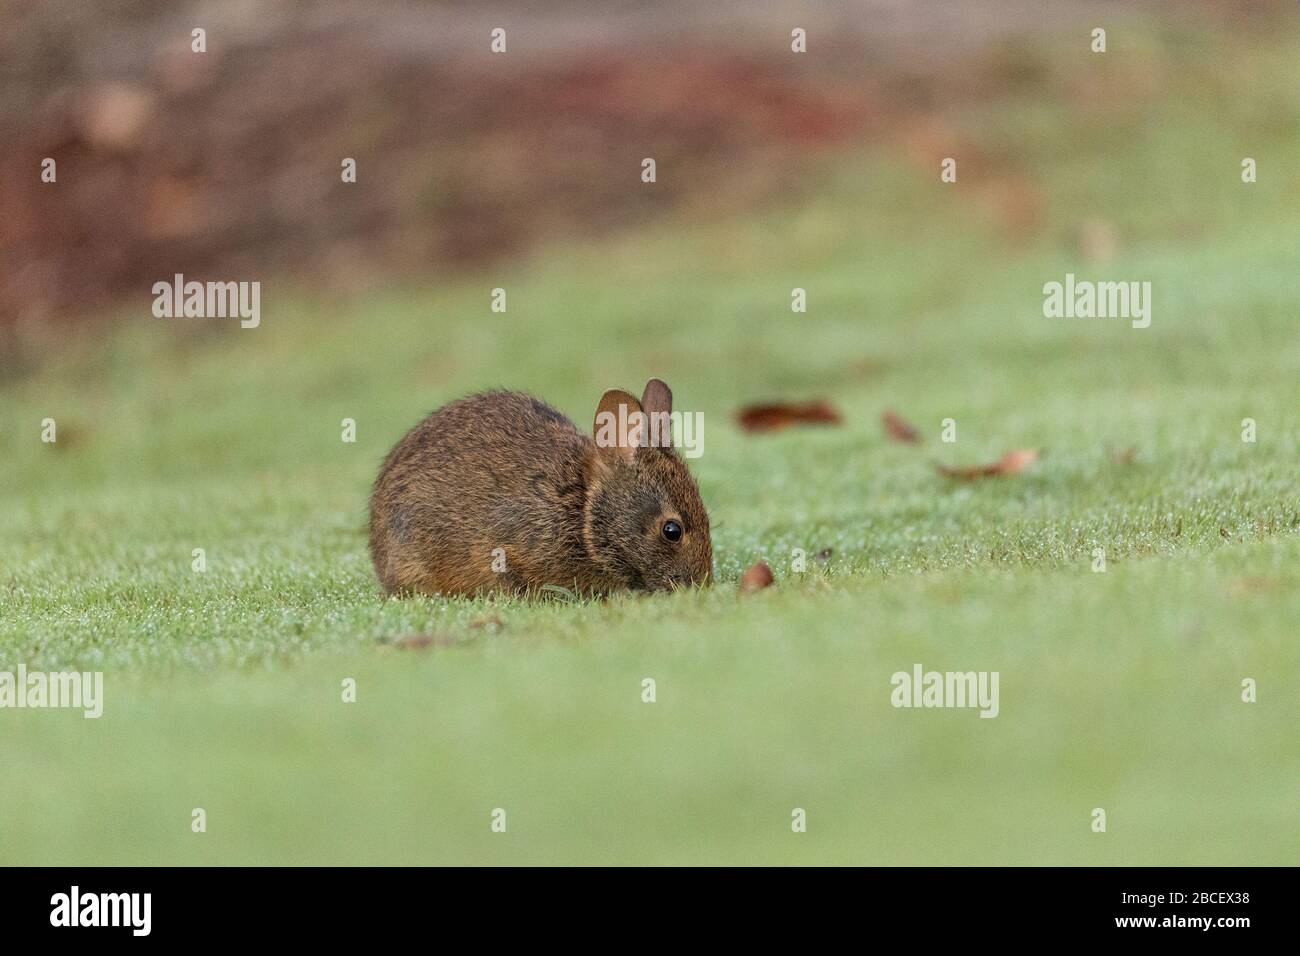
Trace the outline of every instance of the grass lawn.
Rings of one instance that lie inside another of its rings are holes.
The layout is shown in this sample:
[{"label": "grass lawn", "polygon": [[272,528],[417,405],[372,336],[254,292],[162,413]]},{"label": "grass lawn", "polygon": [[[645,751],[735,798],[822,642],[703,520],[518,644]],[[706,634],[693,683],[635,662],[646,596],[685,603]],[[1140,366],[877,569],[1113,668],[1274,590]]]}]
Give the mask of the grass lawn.
[{"label": "grass lawn", "polygon": [[[1056,56],[1033,86],[940,117],[941,127],[981,158],[942,185],[934,164],[874,142],[821,160],[782,203],[711,221],[687,215],[602,243],[559,243],[529,260],[342,300],[268,275],[262,278],[262,325],[152,319],[146,293],[107,330],[49,338],[38,370],[0,383],[0,668],[103,670],[106,712],[98,721],[57,710],[0,711],[0,863],[884,863],[1283,864],[1296,862],[1300,768],[1300,421],[1300,183],[1295,36],[1237,42],[1151,31],[1129,36],[1142,68],[1115,37],[1106,60]],[[381,457],[409,426],[446,399],[494,385],[533,390],[586,425],[604,387],[639,387],[652,374],[671,383],[678,408],[705,413],[705,455],[692,464],[713,520],[717,585],[709,591],[580,603],[380,598],[365,550],[366,496]],[[928,669],[1000,672],[1000,714],[892,708],[890,676],[918,662]],[[1067,274],[1152,283],[1152,321],[1044,319],[1042,286]],[[747,401],[821,396],[843,410],[845,426],[746,436],[731,417]],[[1044,448],[1044,457],[1023,475],[963,484],[939,477],[932,465],[989,462],[1010,448]],[[1079,253],[1080,224],[1092,219],[1119,237],[1113,258],[1093,262]],[[892,405],[924,432],[920,448],[887,441],[878,416]],[[735,580],[760,557],[776,570],[775,587],[740,599]],[[390,642],[408,633],[434,636],[432,646],[401,650]],[[491,288],[507,288],[508,313],[489,311]],[[1259,182],[1240,182],[1245,155],[1258,159]],[[793,287],[808,290],[808,313],[790,312]],[[1015,228],[1025,195],[1033,200],[1032,228]],[[58,443],[39,441],[45,417],[58,421]],[[790,832],[794,807],[807,810],[807,833]],[[357,442],[340,441],[341,419],[357,420]],[[944,418],[956,420],[956,444],[938,440]],[[207,832],[190,832],[194,807],[207,811]],[[1245,677],[1258,681],[1258,702],[1240,700]],[[1091,832],[1094,807],[1107,811],[1107,833]],[[488,828],[496,807],[507,810],[506,833]],[[357,702],[341,701],[343,679],[357,680]],[[642,703],[642,679],[656,680],[657,701]],[[192,549],[206,550],[207,572],[192,572]],[[793,549],[809,553],[807,572],[791,570]],[[1258,441],[1242,442],[1242,419],[1257,422]]]}]

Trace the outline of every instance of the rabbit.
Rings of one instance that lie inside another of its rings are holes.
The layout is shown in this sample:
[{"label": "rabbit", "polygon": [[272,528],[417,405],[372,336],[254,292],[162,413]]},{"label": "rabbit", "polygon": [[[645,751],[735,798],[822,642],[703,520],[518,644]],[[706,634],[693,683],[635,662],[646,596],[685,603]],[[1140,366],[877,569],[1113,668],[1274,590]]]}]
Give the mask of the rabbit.
[{"label": "rabbit", "polygon": [[712,583],[712,555],[709,520],[694,479],[671,444],[668,422],[673,393],[660,379],[650,379],[640,400],[620,388],[605,391],[597,407],[592,438],[582,433],[566,416],[533,396],[515,391],[489,391],[455,401],[431,413],[401,439],[384,460],[371,495],[370,548],[375,569],[385,594],[470,595],[497,592],[535,596],[549,585],[588,595],[603,595],[622,589],[652,591]]}]

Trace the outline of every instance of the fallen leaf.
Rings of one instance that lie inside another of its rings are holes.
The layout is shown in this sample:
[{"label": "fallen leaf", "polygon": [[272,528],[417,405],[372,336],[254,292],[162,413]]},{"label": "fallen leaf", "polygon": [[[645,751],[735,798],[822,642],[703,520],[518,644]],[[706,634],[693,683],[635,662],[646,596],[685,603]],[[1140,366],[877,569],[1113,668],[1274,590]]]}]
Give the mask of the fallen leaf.
[{"label": "fallen leaf", "polygon": [[973,480],[978,478],[1000,476],[1016,474],[1022,471],[1039,457],[1039,451],[1035,449],[1020,449],[1007,452],[998,461],[985,465],[962,467],[952,467],[936,464],[936,468],[941,475],[960,480]]},{"label": "fallen leaf", "polygon": [[772,403],[747,406],[737,413],[737,421],[743,429],[750,432],[779,430],[795,424],[840,424],[842,420],[840,413],[823,399],[801,403]]},{"label": "fallen leaf", "polygon": [[887,409],[882,416],[882,423],[888,436],[899,442],[915,444],[920,442],[920,437],[915,427],[908,422],[892,409]]},{"label": "fallen leaf", "polygon": [[468,627],[472,629],[490,629],[493,633],[498,632],[504,628],[504,623],[498,615],[488,615],[475,618],[469,622]]},{"label": "fallen leaf", "polygon": [[759,561],[744,572],[740,579],[739,592],[743,594],[756,592],[770,586],[773,582],[773,575],[769,566],[764,561]]}]

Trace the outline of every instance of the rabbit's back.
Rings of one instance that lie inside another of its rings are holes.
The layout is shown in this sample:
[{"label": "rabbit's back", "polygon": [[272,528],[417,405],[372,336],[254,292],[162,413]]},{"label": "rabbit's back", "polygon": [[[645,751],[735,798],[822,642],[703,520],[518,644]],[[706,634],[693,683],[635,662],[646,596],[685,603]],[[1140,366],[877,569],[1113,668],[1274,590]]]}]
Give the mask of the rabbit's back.
[{"label": "rabbit's back", "polygon": [[463,398],[438,409],[409,431],[387,456],[371,495],[370,545],[375,568],[386,592],[465,594],[497,589],[509,591],[530,590],[549,583],[566,587],[585,586],[590,573],[582,537],[583,510],[593,445],[563,414],[532,396],[517,392],[494,391]]}]

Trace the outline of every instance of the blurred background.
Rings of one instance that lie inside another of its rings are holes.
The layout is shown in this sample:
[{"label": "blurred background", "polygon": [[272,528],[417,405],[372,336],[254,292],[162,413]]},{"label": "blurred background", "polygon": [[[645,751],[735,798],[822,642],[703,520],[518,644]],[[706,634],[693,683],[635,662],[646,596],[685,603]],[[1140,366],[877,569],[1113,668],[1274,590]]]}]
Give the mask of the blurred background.
[{"label": "blurred background", "polygon": [[[972,178],[980,161],[995,178],[977,189],[1012,231],[1029,235],[1045,223],[1033,182],[1011,179],[1015,156],[976,156],[943,117],[967,105],[1039,87],[1052,76],[1055,51],[1040,40],[1069,30],[1086,52],[1087,28],[1143,7],[1154,16],[1249,34],[1270,32],[1283,14],[1259,3],[1191,4],[857,0],[849,2],[692,2],[416,3],[127,0],[86,5],[72,0],[7,3],[0,38],[0,209],[0,325],[83,316],[107,304],[143,302],[151,282],[180,270],[193,279],[295,275],[316,287],[347,288],[397,275],[433,277],[528,253],[540,243],[636,228],[673,207],[712,217],[806,189],[807,164],[829,151],[870,144],[914,161],[929,174],[943,155],[959,155]],[[1075,79],[1064,92],[1079,105],[1131,106],[1161,83],[1161,63],[1129,64],[1101,78]],[[639,161],[653,155],[663,172],[655,189],[638,188]],[[492,54],[488,34],[497,26],[507,29],[507,55]],[[45,156],[58,162],[57,189],[38,178]],[[790,32],[806,29],[810,53],[792,55]],[[357,160],[357,183],[340,182],[342,158]],[[191,52],[192,28],[206,29],[207,53]]]}]

